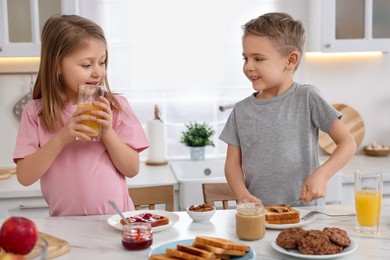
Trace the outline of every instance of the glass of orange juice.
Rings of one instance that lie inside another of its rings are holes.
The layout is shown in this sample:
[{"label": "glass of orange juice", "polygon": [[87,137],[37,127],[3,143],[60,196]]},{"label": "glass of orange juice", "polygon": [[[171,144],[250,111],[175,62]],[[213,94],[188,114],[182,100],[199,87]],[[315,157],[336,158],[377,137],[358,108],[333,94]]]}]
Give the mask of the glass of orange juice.
[{"label": "glass of orange juice", "polygon": [[363,173],[359,171],[354,172],[355,180],[355,194],[356,222],[356,231],[364,233],[369,233],[374,234],[379,232],[380,217],[381,211],[382,198],[383,182],[383,173]]},{"label": "glass of orange juice", "polygon": [[[102,110],[102,108],[93,105],[93,101],[99,100],[99,96],[103,96],[105,90],[104,86],[94,85],[79,85],[78,94],[78,100],[77,109],[87,108],[89,109],[85,114],[91,115],[90,110]],[[90,136],[92,141],[100,141],[101,129],[100,124],[94,121],[90,120],[85,120],[80,123],[83,124],[95,130],[94,134],[89,133],[86,132],[87,135]],[[99,118],[98,116],[94,115],[95,117]]]}]

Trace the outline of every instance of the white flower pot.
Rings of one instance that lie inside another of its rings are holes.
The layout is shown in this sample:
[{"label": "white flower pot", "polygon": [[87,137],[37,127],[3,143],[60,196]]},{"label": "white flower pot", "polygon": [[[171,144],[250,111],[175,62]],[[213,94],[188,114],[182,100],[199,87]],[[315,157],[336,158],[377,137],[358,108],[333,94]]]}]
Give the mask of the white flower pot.
[{"label": "white flower pot", "polygon": [[204,153],[205,155],[205,147],[190,147],[191,156],[191,160],[197,161],[204,160],[205,156]]}]

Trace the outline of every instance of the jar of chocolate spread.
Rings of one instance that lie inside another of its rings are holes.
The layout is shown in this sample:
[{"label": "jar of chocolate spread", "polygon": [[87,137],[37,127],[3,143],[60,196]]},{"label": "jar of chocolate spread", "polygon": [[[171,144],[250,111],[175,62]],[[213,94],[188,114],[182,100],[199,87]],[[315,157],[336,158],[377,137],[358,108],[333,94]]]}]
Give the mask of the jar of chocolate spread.
[{"label": "jar of chocolate spread", "polygon": [[265,213],[264,208],[261,204],[253,203],[241,203],[237,205],[236,220],[236,234],[240,239],[245,240],[257,240],[262,238],[265,234]]}]

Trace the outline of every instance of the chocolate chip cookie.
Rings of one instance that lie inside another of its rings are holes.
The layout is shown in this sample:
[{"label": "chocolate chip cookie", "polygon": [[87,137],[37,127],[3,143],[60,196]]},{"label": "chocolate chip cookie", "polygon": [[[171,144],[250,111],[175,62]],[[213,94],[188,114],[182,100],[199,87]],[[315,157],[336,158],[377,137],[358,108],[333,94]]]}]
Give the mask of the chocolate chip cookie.
[{"label": "chocolate chip cookie", "polygon": [[348,236],[347,232],[339,228],[331,227],[325,227],[323,230],[323,231],[329,238],[329,240],[336,244],[340,246],[345,247],[349,246],[351,242],[350,238]]},{"label": "chocolate chip cookie", "polygon": [[292,249],[297,248],[299,240],[305,236],[306,232],[304,229],[300,228],[289,228],[284,230],[277,236],[276,243],[281,247],[287,249]]},{"label": "chocolate chip cookie", "polygon": [[319,230],[308,230],[310,231],[306,231],[306,236],[299,241],[298,246],[299,251],[303,254],[310,255],[322,255],[326,254],[330,251],[332,246],[330,241],[327,235],[323,232]]}]

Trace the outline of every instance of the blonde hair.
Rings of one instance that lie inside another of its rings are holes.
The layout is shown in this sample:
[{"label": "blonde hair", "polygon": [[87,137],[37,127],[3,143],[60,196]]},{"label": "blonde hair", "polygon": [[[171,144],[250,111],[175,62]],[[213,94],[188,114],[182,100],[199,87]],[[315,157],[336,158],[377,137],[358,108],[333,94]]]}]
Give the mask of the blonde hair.
[{"label": "blonde hair", "polygon": [[[43,125],[47,130],[52,131],[59,128],[64,125],[61,115],[61,111],[67,104],[67,98],[65,94],[61,77],[58,73],[61,60],[66,56],[70,54],[75,50],[84,46],[91,37],[102,41],[107,45],[103,30],[94,22],[85,18],[75,15],[52,15],[46,22],[42,30],[41,45],[41,54],[39,70],[33,92],[33,99],[37,99],[42,98],[42,109],[39,113]],[[110,101],[113,108],[124,111],[110,89],[106,75],[104,82],[107,91],[105,95]],[[107,46],[106,49],[106,68],[107,70],[108,55]]]},{"label": "blonde hair", "polygon": [[[305,39],[305,30],[302,22],[298,20],[294,20],[291,16],[285,13],[276,12],[272,13],[267,13],[256,18],[251,20],[242,26],[243,32],[243,38],[250,34],[256,35],[268,38],[279,50],[282,55],[288,55],[292,51],[297,51],[300,57],[302,56]],[[299,63],[298,63],[295,69],[297,69]]]}]

